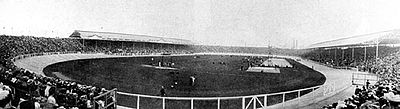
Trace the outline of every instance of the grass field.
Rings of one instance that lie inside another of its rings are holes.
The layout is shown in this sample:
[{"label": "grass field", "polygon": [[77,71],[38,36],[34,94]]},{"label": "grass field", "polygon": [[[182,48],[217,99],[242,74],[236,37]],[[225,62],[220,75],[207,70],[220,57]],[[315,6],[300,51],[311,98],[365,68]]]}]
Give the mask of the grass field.
[{"label": "grass field", "polygon": [[[131,57],[119,58],[97,59],[89,59],[68,61],[54,64],[46,67],[43,72],[49,76],[56,76],[51,72],[60,72],[64,75],[82,83],[92,85],[108,88],[118,88],[118,91],[140,94],[153,95],[159,95],[160,86],[166,86],[166,90],[167,96],[192,97],[219,97],[263,94],[286,91],[321,85],[325,82],[325,78],[321,73],[317,72],[290,59],[286,59],[294,68],[280,68],[281,73],[261,73],[240,71],[240,67],[243,66],[247,67],[248,64],[243,61],[244,56],[201,55],[196,57],[192,56],[175,56],[153,57]],[[142,67],[146,65],[156,64],[160,61],[169,62],[175,62],[174,67],[178,70],[164,69],[157,69],[150,67]],[[131,106],[135,105],[135,98],[119,96],[118,99],[120,105]],[[186,101],[168,101],[167,107],[182,108],[188,107]],[[227,107],[234,107],[241,108],[234,105],[241,103],[236,100],[220,102]],[[216,101],[202,102],[196,103],[197,107],[204,107],[216,105]],[[141,99],[142,103],[146,104],[146,102],[150,103],[154,106],[160,105],[158,101],[153,99]],[[189,77],[194,75],[196,79],[193,87]],[[172,88],[170,86],[174,84],[174,79],[179,83]],[[173,107],[179,105],[183,107]],[[223,62],[226,64],[219,64]]]}]

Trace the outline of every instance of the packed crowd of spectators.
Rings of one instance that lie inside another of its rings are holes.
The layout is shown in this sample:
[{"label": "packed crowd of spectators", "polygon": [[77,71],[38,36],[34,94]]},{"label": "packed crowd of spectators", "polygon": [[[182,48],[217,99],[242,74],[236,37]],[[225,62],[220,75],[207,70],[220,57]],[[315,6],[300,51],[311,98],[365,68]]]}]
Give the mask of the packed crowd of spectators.
[{"label": "packed crowd of spectators", "polygon": [[368,72],[378,74],[382,76],[384,76],[388,74],[396,74],[399,72],[400,64],[400,52],[396,52],[396,53],[391,54],[377,60],[372,60],[365,62],[367,63],[362,63],[358,66],[359,70]]},{"label": "packed crowd of spectators", "polygon": [[[367,72],[375,74],[380,78],[375,84],[371,84],[367,79],[366,83],[362,86],[357,86],[354,94],[350,97],[344,100],[340,100],[337,102],[321,107],[327,109],[396,109],[400,108],[400,76],[399,72],[400,66],[400,50],[394,50],[390,54],[386,54],[381,57],[377,59],[373,58],[368,58],[368,60],[364,62],[360,62],[357,64],[355,64],[358,70]],[[397,49],[396,47],[392,49]]]},{"label": "packed crowd of spectators", "polygon": [[135,55],[139,55],[159,53],[166,53],[170,54],[179,53],[191,53],[190,49],[184,46],[179,46],[174,48],[170,47],[156,48],[142,47],[122,46],[117,42],[109,42],[92,45],[86,43],[81,40],[66,38],[47,38],[27,36],[14,36],[0,35],[0,108],[15,109],[15,108],[24,109],[37,109],[41,108],[46,109],[77,109],[75,108],[84,109],[90,109],[94,107],[100,107],[116,101],[114,97],[95,100],[92,98],[107,92],[107,89],[82,84],[71,81],[67,81],[51,77],[47,77],[42,75],[39,75],[25,69],[16,67],[13,62],[13,58],[20,55],[35,53],[58,52],[90,52],[111,54],[118,53],[131,53]]},{"label": "packed crowd of spectators", "polygon": [[[324,48],[319,49],[311,50],[306,53],[301,54],[301,56],[314,61],[322,63],[329,66],[336,67],[351,67],[355,68],[357,67],[361,68],[362,66],[375,64],[374,63],[376,54],[376,48],[377,47],[373,46],[371,47],[367,47],[349,48],[339,49],[341,48],[323,49]],[[400,51],[400,47],[383,46],[379,46],[379,57],[385,57],[392,54],[396,51]]]},{"label": "packed crowd of spectators", "polygon": [[186,45],[181,45],[163,44],[143,43],[121,41],[117,41],[111,42],[112,41],[92,40],[87,40],[83,43],[85,43],[85,50],[88,51],[98,52],[110,54],[131,55],[139,55],[160,54],[186,54],[193,53],[193,51],[191,50],[190,46]]},{"label": "packed crowd of spectators", "polygon": [[[0,78],[1,81],[9,86],[12,86],[9,91],[11,98],[9,98],[8,105],[0,105],[8,108],[12,108],[29,109],[22,106],[31,107],[35,107],[49,109],[61,108],[74,109],[72,108],[86,109],[90,109],[96,105],[104,105],[103,101],[93,101],[93,97],[94,97],[106,92],[105,88],[98,88],[94,86],[89,86],[81,84],[74,82],[66,81],[50,77],[45,77],[23,69],[17,70],[11,70],[1,71]],[[24,104],[25,101],[28,104]],[[38,108],[31,108],[36,109]]]},{"label": "packed crowd of spectators", "polygon": [[398,79],[398,75],[397,77],[391,78],[384,78],[376,83],[372,84],[368,81],[362,86],[357,86],[353,95],[350,97],[344,100],[340,100],[337,102],[321,107],[324,109],[396,109],[400,108],[400,87]]},{"label": "packed crowd of spectators", "polygon": [[104,105],[104,101],[99,100],[94,102],[92,98],[106,92],[107,90],[93,86],[89,86],[55,78],[42,76],[21,68],[16,67],[13,63],[13,57],[18,55],[34,53],[53,52],[82,51],[85,49],[79,41],[65,38],[43,38],[27,36],[23,36],[19,37],[2,35],[0,39],[1,46],[0,47],[0,87],[0,108],[15,109],[13,108],[26,109],[37,109],[41,108],[46,109],[57,109],[55,108],[64,109],[62,108],[71,109],[75,108],[84,109],[89,109],[96,106],[98,107]]},{"label": "packed crowd of spectators", "polygon": [[261,54],[280,55],[296,55],[301,54],[305,51],[303,50],[290,49],[286,49],[271,47],[248,47],[230,46],[215,46],[201,45],[197,45],[193,47],[193,48],[195,52],[203,52],[222,53],[246,53],[257,54]]}]

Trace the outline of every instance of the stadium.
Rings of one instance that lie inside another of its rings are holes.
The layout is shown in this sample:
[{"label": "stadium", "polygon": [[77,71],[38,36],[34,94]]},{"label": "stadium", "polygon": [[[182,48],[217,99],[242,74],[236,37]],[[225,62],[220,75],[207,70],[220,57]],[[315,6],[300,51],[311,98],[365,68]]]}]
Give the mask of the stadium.
[{"label": "stadium", "polygon": [[[78,30],[73,32],[69,38],[43,38],[27,36],[1,36],[4,45],[2,49],[2,82],[14,92],[14,97],[27,98],[38,98],[47,94],[55,97],[57,104],[68,108],[75,107],[83,108],[86,106],[84,100],[90,101],[92,108],[159,108],[168,109],[173,108],[192,109],[208,108],[227,109],[242,108],[240,109],[257,108],[312,108],[319,107],[335,100],[337,96],[351,96],[349,92],[355,90],[355,85],[365,85],[367,80],[371,86],[362,90],[370,90],[381,87],[373,84],[383,84],[392,80],[389,72],[396,72],[395,68],[387,66],[395,66],[397,62],[388,61],[396,58],[399,50],[396,44],[400,41],[400,37],[397,30],[376,33],[317,43],[301,52],[285,49],[270,48],[232,47],[193,45],[189,40],[169,39],[151,36],[138,36],[131,34],[85,31]],[[376,66],[373,62],[381,62],[381,66]],[[386,61],[390,65],[385,65]]]},{"label": "stadium", "polygon": [[194,0],[182,1],[175,0],[159,1],[142,1],[138,0],[126,1],[101,2],[88,0],[84,1],[31,1],[17,2],[5,0],[1,2],[0,13],[5,16],[0,17],[0,70],[0,109],[396,109],[400,108],[400,74],[400,29],[398,19],[398,6],[392,1],[381,3],[373,1],[242,1],[235,0],[221,1]]}]

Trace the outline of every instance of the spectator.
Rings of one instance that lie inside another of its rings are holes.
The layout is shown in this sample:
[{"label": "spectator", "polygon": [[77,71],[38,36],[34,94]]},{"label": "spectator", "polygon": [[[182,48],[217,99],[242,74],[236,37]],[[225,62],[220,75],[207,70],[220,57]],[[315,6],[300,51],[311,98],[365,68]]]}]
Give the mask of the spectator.
[{"label": "spectator", "polygon": [[197,79],[193,76],[190,76],[191,81],[191,85],[194,86],[195,85],[195,81]]},{"label": "spectator", "polygon": [[[398,72],[400,68],[400,49],[395,52],[390,54],[383,55],[383,57],[376,60],[367,60],[366,63],[362,63],[358,64],[357,68],[362,71],[366,71],[377,75],[380,79],[375,84],[371,83],[371,81],[367,80],[362,88],[358,86],[356,87],[354,95],[349,98],[345,100],[348,109],[382,109],[386,108],[395,109],[400,108],[400,75]],[[321,108],[335,108],[331,105],[326,105]]]},{"label": "spectator", "polygon": [[8,105],[11,101],[12,97],[11,89],[6,86],[4,86],[1,82],[0,84],[0,106],[1,108],[5,108],[7,104]]},{"label": "spectator", "polygon": [[56,100],[54,96],[54,93],[51,93],[47,99],[48,107],[49,108],[56,108],[58,105]]},{"label": "spectator", "polygon": [[166,96],[166,94],[164,86],[161,86],[160,92],[160,96]]},{"label": "spectator", "polygon": [[[5,97],[0,100],[0,105],[2,108],[6,104],[11,104],[11,107],[17,107],[22,109],[37,108],[42,104],[42,108],[52,108],[56,107],[63,108],[75,108],[82,103],[88,104],[86,107],[91,108],[91,103],[94,96],[100,95],[100,88],[81,84],[77,84],[73,82],[69,82],[51,77],[44,77],[41,75],[37,75],[33,72],[28,71],[24,69],[16,67],[13,63],[14,59],[18,59],[33,56],[38,56],[48,54],[55,54],[67,52],[81,52],[85,50],[91,50],[89,49],[85,49],[79,40],[59,38],[43,38],[27,36],[23,36],[19,37],[0,35],[0,43],[2,44],[0,47],[0,81],[7,85],[0,84],[0,98]],[[78,96],[89,95],[91,96],[81,101]],[[10,86],[19,90],[11,90]],[[53,106],[46,106],[46,104],[50,104]],[[56,53],[47,53],[49,52],[58,52]],[[19,55],[22,56],[15,57]],[[84,102],[77,102],[82,101]]]}]

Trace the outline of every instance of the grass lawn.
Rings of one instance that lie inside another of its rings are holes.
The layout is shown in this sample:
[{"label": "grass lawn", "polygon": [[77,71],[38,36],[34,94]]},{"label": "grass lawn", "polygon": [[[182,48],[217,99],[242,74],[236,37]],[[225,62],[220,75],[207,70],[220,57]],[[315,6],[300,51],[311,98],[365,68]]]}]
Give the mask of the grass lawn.
[{"label": "grass lawn", "polygon": [[[311,69],[290,59],[286,59],[294,68],[280,68],[280,73],[245,72],[240,70],[241,65],[247,67],[247,63],[244,63],[243,56],[199,55],[201,56],[175,56],[153,57],[130,57],[118,58],[96,59],[88,59],[68,61],[54,64],[48,66],[44,69],[44,73],[49,76],[56,76],[51,72],[60,72],[64,75],[74,80],[85,84],[108,88],[118,88],[118,91],[140,94],[153,95],[158,95],[162,85],[166,87],[167,96],[188,97],[221,97],[246,95],[263,94],[293,90],[310,87],[323,84],[325,82],[325,78],[322,74]],[[143,67],[143,65],[155,65],[160,61],[169,62],[173,62],[176,70],[170,69],[158,69],[151,67]],[[136,101],[136,97],[118,96],[118,104],[126,106],[135,106]],[[140,100],[142,105],[150,104],[150,106],[140,108],[152,108],[161,104],[161,100],[149,99],[144,98]],[[189,101],[175,101],[169,100],[167,106],[171,108],[186,108]],[[221,102],[222,105],[226,105],[226,108],[241,108],[241,101],[233,100]],[[195,107],[211,108],[207,106],[216,106],[217,101],[197,101]],[[195,77],[195,84],[192,86],[190,75]],[[175,80],[178,84],[174,85]],[[224,64],[219,63],[224,61]]]}]

